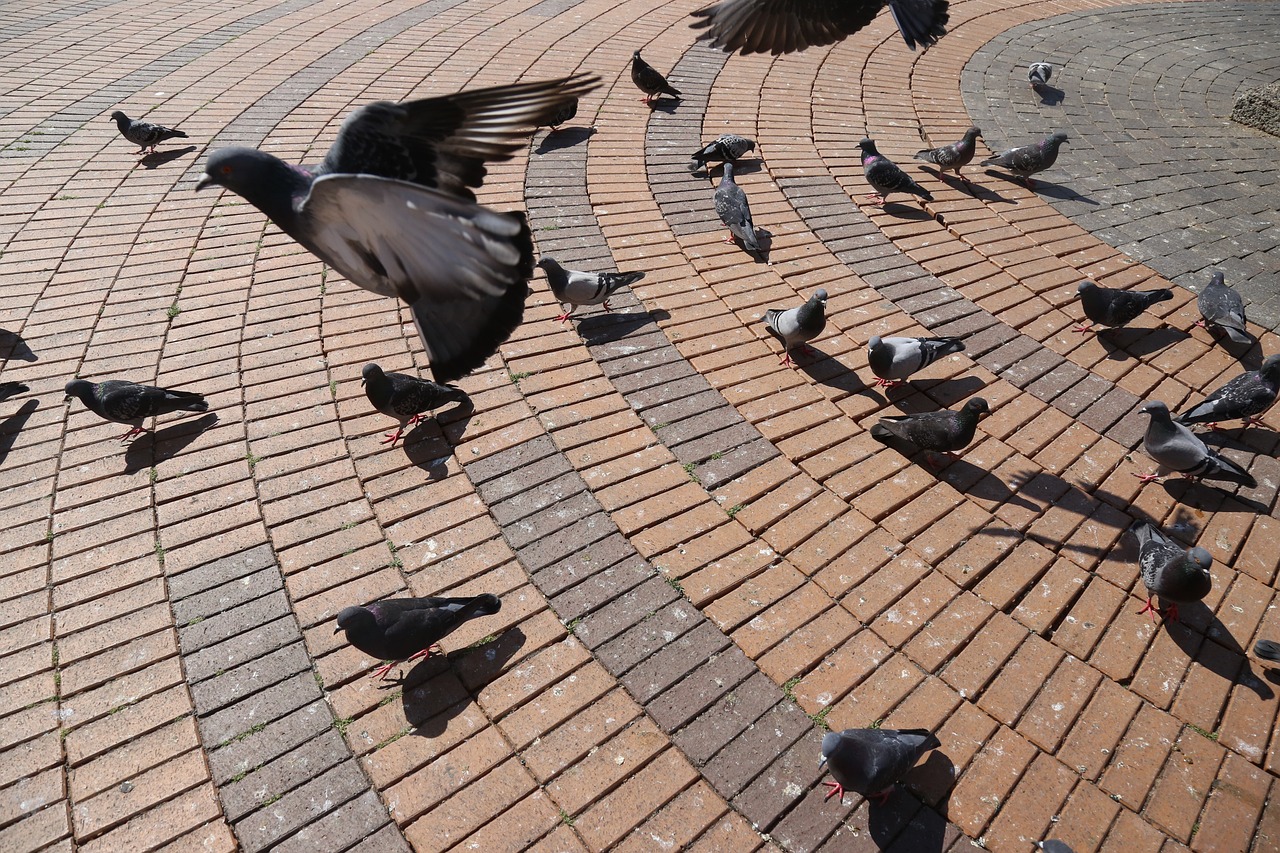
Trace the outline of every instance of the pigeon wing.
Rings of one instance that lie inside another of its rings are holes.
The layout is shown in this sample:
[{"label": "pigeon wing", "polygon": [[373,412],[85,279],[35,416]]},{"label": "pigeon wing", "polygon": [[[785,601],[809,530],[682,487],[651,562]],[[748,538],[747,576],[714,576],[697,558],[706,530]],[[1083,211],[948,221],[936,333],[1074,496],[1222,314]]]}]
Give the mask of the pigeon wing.
[{"label": "pigeon wing", "polygon": [[[710,40],[713,46],[732,52],[750,53],[769,52],[776,55],[834,43],[860,30],[872,21],[885,4],[884,0],[724,0],[692,14],[697,20],[690,26],[709,31],[700,37]],[[947,16],[947,0],[890,0],[890,7],[907,46],[914,48],[917,43],[930,44],[943,34]]]}]

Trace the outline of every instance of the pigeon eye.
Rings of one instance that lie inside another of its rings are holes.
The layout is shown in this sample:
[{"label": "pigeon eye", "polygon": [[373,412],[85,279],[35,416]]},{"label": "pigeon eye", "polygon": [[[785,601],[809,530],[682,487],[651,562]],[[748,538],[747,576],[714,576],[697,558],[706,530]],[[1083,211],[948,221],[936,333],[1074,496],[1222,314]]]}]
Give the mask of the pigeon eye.
[{"label": "pigeon eye", "polygon": [[224,165],[220,170],[223,175],[228,175],[232,173],[232,168],[228,165]]}]

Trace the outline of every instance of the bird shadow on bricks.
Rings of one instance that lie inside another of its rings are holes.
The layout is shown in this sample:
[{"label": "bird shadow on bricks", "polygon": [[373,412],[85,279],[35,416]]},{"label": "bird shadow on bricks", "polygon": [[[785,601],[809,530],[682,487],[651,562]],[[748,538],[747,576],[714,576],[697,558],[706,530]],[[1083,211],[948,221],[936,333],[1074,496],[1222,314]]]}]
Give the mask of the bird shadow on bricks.
[{"label": "bird shadow on bricks", "polygon": [[39,405],[37,399],[28,399],[17,411],[0,422],[0,465],[3,465],[17,438],[27,421]]},{"label": "bird shadow on bricks", "polygon": [[1235,494],[1206,482],[1195,482],[1184,477],[1177,477],[1170,475],[1161,484],[1168,495],[1180,504],[1200,508],[1211,508],[1213,512],[1223,511],[1230,512],[1233,508],[1232,504],[1223,501],[1224,495],[1243,506],[1243,510],[1254,514],[1265,515],[1269,513],[1269,506],[1240,493]]},{"label": "bird shadow on bricks", "polygon": [[[907,850],[913,853],[942,853],[946,839],[946,822],[909,792],[899,785],[884,805],[868,801],[857,812],[866,811],[866,823],[868,834],[875,847],[880,850]],[[917,768],[912,774],[913,781],[921,768]]]},{"label": "bird shadow on bricks", "polygon": [[647,311],[605,312],[586,316],[578,322],[578,331],[588,345],[595,345],[615,342],[659,321],[669,319],[670,313],[662,309],[655,309]]},{"label": "bird shadow on bricks", "polygon": [[33,362],[38,360],[36,355],[30,348],[20,334],[0,328],[0,357],[10,360],[19,360],[27,362]]},{"label": "bird shadow on bricks", "polygon": [[885,213],[901,220],[910,221],[923,221],[935,219],[935,216],[917,204],[894,201],[886,201],[882,208]]},{"label": "bird shadow on bricks", "polygon": [[1005,197],[986,187],[928,167],[922,167],[922,170],[941,181],[954,190],[963,191],[980,201],[987,203],[1016,204],[1016,200]]},{"label": "bird shadow on bricks", "polygon": [[217,414],[212,412],[193,420],[184,420],[153,432],[144,434],[132,442],[126,451],[124,473],[132,474],[145,468],[153,467],[175,456],[218,421]]},{"label": "bird shadow on bricks", "polygon": [[534,151],[535,154],[544,154],[572,147],[589,139],[597,131],[593,125],[589,127],[566,127],[550,131],[543,139]]},{"label": "bird shadow on bricks", "polygon": [[888,404],[885,397],[866,384],[854,371],[835,358],[826,354],[820,349],[810,346],[813,354],[805,354],[793,359],[796,367],[818,383],[852,394],[864,395],[882,405]]},{"label": "bird shadow on bricks", "polygon": [[438,655],[423,660],[407,673],[398,684],[403,687],[402,704],[406,720],[416,727],[411,734],[428,738],[440,736],[447,728],[449,721],[469,706],[481,689],[504,672],[509,661],[514,658],[527,641],[527,637],[519,627],[513,627],[492,639],[442,657]]},{"label": "bird shadow on bricks", "polygon": [[[1202,601],[1178,605],[1179,622],[1164,621],[1161,626],[1190,659],[1231,683],[1238,683],[1251,690],[1263,701],[1268,701],[1275,697],[1274,691],[1255,673],[1245,651],[1221,622]],[[1203,636],[1197,631],[1203,627]]]},{"label": "bird shadow on bricks", "polygon": [[651,103],[650,108],[652,112],[660,112],[668,114],[674,114],[682,101],[676,98],[663,96]]},{"label": "bird shadow on bricks", "polygon": [[[449,473],[447,463],[454,453],[452,447],[444,432],[446,425],[427,420],[415,425],[405,437],[403,448],[405,455],[412,464],[427,473],[428,479],[432,481],[444,479]],[[465,408],[465,413],[455,421],[450,419],[448,426],[456,426],[458,439],[462,435],[474,411],[466,402],[448,411],[451,415]]]},{"label": "bird shadow on bricks", "polygon": [[1048,106],[1056,106],[1061,104],[1065,99],[1065,92],[1057,87],[1046,85],[1041,85],[1034,88],[1040,97],[1040,104]]},{"label": "bird shadow on bricks", "polygon": [[[455,445],[460,442],[475,412],[474,404],[468,399],[464,402],[460,402],[454,407],[437,414],[434,419],[435,423],[442,434],[444,441],[451,445]],[[420,423],[415,430],[428,428],[429,421]]]},{"label": "bird shadow on bricks", "polygon": [[[1038,195],[1052,198],[1063,201],[1077,201],[1096,206],[1101,203],[1074,190],[1069,187],[1039,178],[1031,178],[1032,184],[1029,189]],[[1028,188],[1023,179],[1013,175],[988,169],[986,174],[1024,188]]]},{"label": "bird shadow on bricks", "polygon": [[190,145],[183,148],[167,150],[146,155],[138,161],[138,165],[147,170],[152,170],[182,157],[197,150],[197,146]]},{"label": "bird shadow on bricks", "polygon": [[1137,328],[1125,328],[1103,329],[1096,334],[1097,340],[1107,351],[1109,360],[1122,360],[1150,355],[1174,345],[1191,336],[1181,329],[1165,326],[1157,329]]}]

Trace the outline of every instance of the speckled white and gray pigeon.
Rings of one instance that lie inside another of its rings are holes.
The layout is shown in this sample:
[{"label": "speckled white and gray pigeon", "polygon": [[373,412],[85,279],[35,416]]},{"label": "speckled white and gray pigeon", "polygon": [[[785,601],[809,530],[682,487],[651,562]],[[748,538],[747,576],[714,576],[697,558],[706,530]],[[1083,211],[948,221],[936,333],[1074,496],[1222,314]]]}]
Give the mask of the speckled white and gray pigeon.
[{"label": "speckled white and gray pigeon", "polygon": [[140,146],[139,155],[155,152],[156,145],[173,138],[188,138],[188,134],[180,130],[130,118],[122,111],[117,110],[111,114],[121,135],[128,141]]},{"label": "speckled white and gray pigeon", "polygon": [[1221,328],[1234,344],[1251,345],[1254,341],[1247,331],[1247,323],[1244,304],[1240,294],[1225,284],[1223,272],[1214,270],[1210,281],[1197,296],[1197,305],[1203,319],[1194,324],[1206,328],[1211,325]]},{"label": "speckled white and gray pigeon", "polygon": [[[1252,488],[1257,485],[1255,480],[1246,470],[1209,447],[1187,427],[1172,420],[1168,408],[1163,402],[1153,401],[1138,410],[1151,418],[1143,439],[1143,450],[1161,466],[1195,479],[1205,478],[1236,483]],[[1161,479],[1157,472],[1144,475],[1134,474],[1144,482]]]},{"label": "speckled white and gray pigeon", "polygon": [[[1148,591],[1147,601],[1140,613],[1150,612],[1154,622],[1157,613],[1171,621],[1178,621],[1178,605],[1200,601],[1210,592],[1212,585],[1210,570],[1213,557],[1202,547],[1183,548],[1148,521],[1138,521],[1129,528],[1139,543],[1138,561],[1142,579]],[[1157,596],[1169,606],[1162,610],[1154,605],[1152,599]]]},{"label": "speckled white and gray pigeon", "polygon": [[95,383],[82,379],[74,379],[65,384],[66,398],[77,397],[90,411],[107,420],[132,426],[130,430],[120,438],[122,442],[148,431],[141,424],[148,418],[180,411],[203,412],[209,410],[205,398],[200,393],[144,385],[125,380],[106,380]]},{"label": "speckled white and gray pigeon", "polygon": [[797,307],[788,309],[769,309],[765,312],[764,321],[770,333],[782,343],[785,352],[781,364],[791,364],[790,350],[801,346],[806,352],[810,351],[807,342],[816,338],[822,333],[826,324],[825,311],[827,296],[825,289],[818,289],[805,303]]},{"label": "speckled white and gray pigeon", "polygon": [[1189,425],[1205,423],[1215,427],[1218,421],[1242,419],[1244,428],[1262,421],[1257,417],[1272,406],[1280,393],[1280,353],[1267,357],[1258,371],[1247,371],[1238,376],[1234,377],[1200,403],[1175,418],[1180,423]]},{"label": "speckled white and gray pigeon", "polygon": [[347,640],[358,649],[376,659],[390,662],[371,673],[371,677],[383,677],[398,662],[427,657],[441,639],[466,621],[482,616],[497,614],[501,608],[501,600],[493,594],[483,594],[473,597],[433,597],[390,599],[365,606],[350,606],[338,612],[335,633],[345,630]]},{"label": "speckled white and gray pigeon", "polygon": [[1162,289],[1151,291],[1139,291],[1108,288],[1087,280],[1079,283],[1077,290],[1085,315],[1092,322],[1072,328],[1074,332],[1086,333],[1092,329],[1092,323],[1113,327],[1120,327],[1126,325],[1151,306],[1174,297],[1171,289]]},{"label": "speckled white and gray pigeon", "polygon": [[565,323],[579,306],[601,305],[607,311],[611,310],[607,301],[617,290],[643,279],[646,274],[641,271],[624,273],[614,272],[585,272],[563,268],[553,257],[543,255],[536,265],[546,273],[552,293],[562,305],[568,305],[569,309],[554,319]]},{"label": "speckled white and gray pigeon", "polygon": [[1028,80],[1032,88],[1034,89],[1047,84],[1053,73],[1053,66],[1045,62],[1032,62],[1028,68]]},{"label": "speckled white and gray pigeon", "polygon": [[715,190],[714,199],[715,209],[721,220],[730,229],[731,237],[724,242],[733,242],[734,237],[740,240],[744,249],[758,257],[761,251],[757,238],[746,193],[734,182],[734,168],[732,162],[725,162],[722,180]]},{"label": "speckled white and gray pigeon", "polygon": [[895,785],[912,769],[923,754],[942,745],[936,736],[925,729],[892,730],[888,729],[855,728],[825,734],[822,741],[822,758],[819,764],[825,764],[835,781],[822,783],[831,789],[825,799],[837,797],[842,801],[846,789],[882,803],[887,801]]},{"label": "speckled white and gray pigeon", "polygon": [[972,161],[976,150],[976,139],[981,137],[981,130],[977,127],[970,127],[964,134],[961,140],[951,144],[931,149],[918,150],[913,159],[933,163],[939,167],[940,172],[954,171],[957,176],[967,183],[969,179],[961,174],[961,169]]},{"label": "speckled white and gray pigeon", "polygon": [[533,267],[533,242],[523,213],[498,213],[475,204],[472,189],[482,184],[487,163],[509,159],[536,127],[543,125],[569,100],[595,88],[597,79],[581,76],[468,91],[405,103],[374,102],[348,116],[320,167],[310,169],[288,164],[267,153],[247,148],[221,149],[210,155],[196,189],[218,184],[246,198],[292,238],[358,286],[379,294],[399,297],[410,306],[437,381],[445,382],[461,377],[482,364],[520,323]]},{"label": "speckled white and gray pigeon", "polygon": [[739,51],[743,54],[769,52],[775,55],[838,42],[868,25],[887,4],[905,42],[913,50],[919,45],[931,45],[944,34],[948,16],[948,0],[760,0],[723,0],[718,3],[694,12],[693,29],[707,29],[699,37],[728,52]]},{"label": "speckled white and gray pigeon", "polygon": [[745,154],[755,149],[756,143],[751,139],[735,134],[723,134],[693,154],[688,167],[690,172],[694,172],[700,169],[706,169],[709,177],[710,170],[707,164],[715,162],[735,162]]},{"label": "speckled white and gray pigeon", "polygon": [[386,433],[381,443],[394,444],[401,436],[406,428],[423,420],[423,415],[451,402],[468,402],[468,397],[462,390],[453,386],[440,384],[401,373],[383,371],[379,365],[371,363],[362,367],[362,383],[369,401],[377,411],[400,421],[398,429],[393,433]]},{"label": "speckled white and gray pigeon", "polygon": [[916,195],[927,201],[933,200],[931,193],[922,187],[909,175],[886,157],[877,151],[874,140],[865,137],[859,143],[864,174],[867,181],[875,191],[869,198],[879,205],[883,205],[891,193],[904,193]]},{"label": "speckled white and gray pigeon", "polygon": [[653,102],[660,94],[668,94],[678,99],[682,96],[680,91],[671,86],[665,77],[642,58],[640,50],[636,50],[633,54],[631,69],[631,78],[633,82],[646,96],[641,99],[646,105],[653,106]]},{"label": "speckled white and gray pigeon", "polygon": [[868,362],[877,379],[876,385],[889,387],[900,384],[913,374],[923,369],[940,358],[964,350],[964,343],[958,338],[873,337],[868,341]]},{"label": "speckled white and gray pigeon", "polygon": [[1030,176],[1050,168],[1056,161],[1060,146],[1068,140],[1067,133],[1054,133],[1038,143],[1011,149],[980,162],[982,166],[996,165],[1004,168],[1023,179],[1025,185],[1029,188],[1034,187]]},{"label": "speckled white and gray pigeon", "polygon": [[[883,417],[869,430],[872,437],[883,442],[900,439],[930,453],[952,454],[968,446],[973,440],[979,420],[990,412],[989,406],[982,397],[969,398],[959,411],[948,410]],[[932,466],[934,461],[927,455],[926,460]]]}]

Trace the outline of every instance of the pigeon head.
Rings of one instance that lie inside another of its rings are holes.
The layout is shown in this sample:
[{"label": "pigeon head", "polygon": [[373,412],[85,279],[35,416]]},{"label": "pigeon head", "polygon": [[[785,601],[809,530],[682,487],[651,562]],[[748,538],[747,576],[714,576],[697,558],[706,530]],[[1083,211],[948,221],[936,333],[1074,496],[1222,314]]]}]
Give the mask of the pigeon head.
[{"label": "pigeon head", "polygon": [[1160,421],[1158,420],[1170,421],[1170,414],[1167,405],[1159,401],[1152,401],[1143,406],[1138,413],[1150,415],[1153,420]]},{"label": "pigeon head", "polygon": [[828,297],[827,291],[824,289],[817,289],[814,293],[812,298],[825,305],[827,301]]},{"label": "pigeon head", "polygon": [[880,336],[872,336],[868,342],[868,349],[873,350],[881,346],[882,340]]},{"label": "pigeon head", "polygon": [[977,138],[982,138],[982,133],[980,128],[975,126],[969,128],[964,135],[964,139],[971,142]]},{"label": "pigeon head", "polygon": [[110,117],[113,120],[117,122],[126,122],[130,121],[129,117],[122,111],[118,110],[112,113]]},{"label": "pigeon head", "polygon": [[1273,382],[1280,383],[1280,354],[1273,354],[1265,359],[1260,368],[1259,372]]},{"label": "pigeon head", "polygon": [[966,402],[963,408],[964,412],[973,416],[980,418],[990,414],[989,406],[985,399],[978,397],[974,397]]},{"label": "pigeon head", "polygon": [[1068,137],[1066,133],[1058,132],[1046,138],[1042,144],[1043,147],[1055,149],[1059,146],[1067,141]]},{"label": "pigeon head", "polygon": [[295,192],[305,194],[311,183],[311,176],[302,170],[292,167],[270,154],[255,149],[232,147],[215,150],[206,161],[204,174],[198,181],[195,188],[201,190],[211,185],[219,185],[243,197],[279,224],[286,222],[293,217],[292,197]]},{"label": "pigeon head", "polygon": [[870,156],[878,154],[875,141],[869,138],[863,138],[858,144],[864,155]]},{"label": "pigeon head", "polygon": [[640,50],[633,51],[633,59],[637,61],[643,61],[641,58],[641,54]]},{"label": "pigeon head", "polygon": [[385,377],[384,372],[380,366],[374,363],[368,363],[362,369],[362,384],[377,382]]},{"label": "pigeon head", "polygon": [[819,762],[819,766],[823,765],[827,762],[830,755],[840,746],[841,742],[840,734],[834,731],[829,731],[824,736],[821,746],[822,756]]},{"label": "pigeon head", "polygon": [[549,273],[553,270],[561,269],[560,264],[552,257],[543,255],[538,261],[535,266]]},{"label": "pigeon head", "polygon": [[1216,285],[1220,285],[1224,284],[1224,273],[1220,270],[1211,270],[1211,284]]},{"label": "pigeon head", "polygon": [[87,403],[87,401],[93,397],[93,384],[86,380],[82,379],[75,379],[66,383],[64,390],[66,395],[65,399],[76,397]]},{"label": "pigeon head", "polygon": [[1077,287],[1077,292],[1081,294],[1088,290],[1097,286],[1095,282],[1087,280],[1079,283]]},{"label": "pigeon head", "polygon": [[337,625],[334,634],[344,630],[348,631],[366,629],[376,627],[376,618],[372,612],[366,608],[358,606],[349,606],[340,611],[337,617]]},{"label": "pigeon head", "polygon": [[1188,552],[1188,557],[1203,573],[1208,574],[1213,562],[1212,556],[1203,547],[1192,547]]},{"label": "pigeon head", "polygon": [[728,181],[733,184],[734,167],[732,162],[727,161],[723,164],[722,181]]}]

